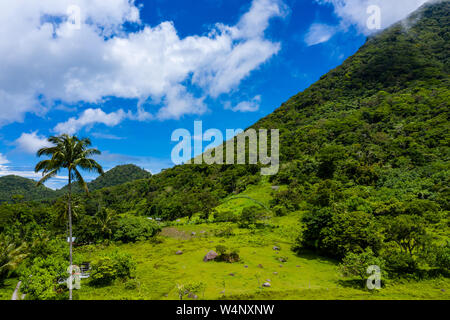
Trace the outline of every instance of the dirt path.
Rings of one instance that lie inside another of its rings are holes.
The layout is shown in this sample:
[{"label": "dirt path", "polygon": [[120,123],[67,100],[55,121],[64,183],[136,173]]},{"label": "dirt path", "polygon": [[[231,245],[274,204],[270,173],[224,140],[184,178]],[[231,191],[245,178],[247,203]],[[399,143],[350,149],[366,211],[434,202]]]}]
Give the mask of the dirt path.
[{"label": "dirt path", "polygon": [[17,284],[13,294],[11,300],[20,300],[18,294],[19,294],[19,290],[21,285],[21,281],[20,280]]}]

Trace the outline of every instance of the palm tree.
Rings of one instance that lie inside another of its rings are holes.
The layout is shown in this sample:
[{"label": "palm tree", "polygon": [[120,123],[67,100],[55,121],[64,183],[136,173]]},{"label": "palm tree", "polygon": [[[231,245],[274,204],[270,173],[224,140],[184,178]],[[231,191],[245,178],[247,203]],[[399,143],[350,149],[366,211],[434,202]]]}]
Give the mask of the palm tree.
[{"label": "palm tree", "polygon": [[[69,231],[69,251],[70,266],[72,266],[72,216],[72,181],[77,181],[82,188],[89,194],[88,188],[78,168],[89,171],[95,171],[102,176],[104,172],[101,165],[89,157],[101,154],[100,150],[87,148],[91,146],[91,142],[88,138],[80,139],[75,136],[71,136],[64,134],[59,136],[53,136],[47,139],[53,146],[40,149],[37,153],[38,158],[45,155],[52,158],[41,161],[35,166],[35,172],[42,171],[43,178],[37,184],[41,185],[49,179],[54,177],[63,169],[68,170],[68,209]],[[72,288],[69,286],[69,299],[72,300]]]},{"label": "palm tree", "polygon": [[26,256],[27,246],[23,244],[19,246],[10,238],[2,234],[0,236],[0,286],[9,273],[9,272],[14,271],[23,260]]}]

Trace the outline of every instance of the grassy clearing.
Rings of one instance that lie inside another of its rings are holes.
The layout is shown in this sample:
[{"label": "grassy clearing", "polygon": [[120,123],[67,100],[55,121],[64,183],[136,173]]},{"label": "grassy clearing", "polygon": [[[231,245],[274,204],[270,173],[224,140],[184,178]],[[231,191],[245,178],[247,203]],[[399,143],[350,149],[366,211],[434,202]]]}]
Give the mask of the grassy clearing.
[{"label": "grassy clearing", "polygon": [[12,296],[18,281],[18,279],[14,278],[8,278],[10,279],[6,279],[3,285],[0,285],[0,300],[11,300]]},{"label": "grassy clearing", "polygon": [[[280,225],[271,232],[264,230],[251,231],[234,227],[235,235],[230,237],[221,237],[215,236],[216,231],[222,229],[225,224],[205,224],[170,227],[163,231],[160,243],[145,242],[100,248],[96,247],[84,248],[81,253],[88,260],[99,254],[119,248],[131,254],[138,264],[136,275],[136,279],[125,283],[118,281],[111,286],[101,288],[91,287],[86,280],[82,285],[82,289],[78,291],[80,299],[178,299],[176,285],[202,281],[206,287],[204,291],[198,294],[200,299],[449,299],[450,280],[441,279],[418,282],[393,283],[389,282],[386,287],[378,292],[371,292],[349,285],[353,283],[342,278],[338,272],[336,261],[312,255],[297,256],[290,250],[292,243],[283,236],[290,233],[284,229],[299,219],[297,213],[286,217],[275,218],[270,225]],[[240,263],[203,262],[204,255],[210,250],[214,250],[219,243],[231,248],[239,248],[241,259]],[[262,288],[261,284],[270,280],[271,288]],[[183,255],[175,255],[176,250],[183,250]],[[273,250],[274,246],[282,247],[280,251]],[[282,256],[287,262],[278,261]],[[130,282],[136,287],[130,290]]]}]

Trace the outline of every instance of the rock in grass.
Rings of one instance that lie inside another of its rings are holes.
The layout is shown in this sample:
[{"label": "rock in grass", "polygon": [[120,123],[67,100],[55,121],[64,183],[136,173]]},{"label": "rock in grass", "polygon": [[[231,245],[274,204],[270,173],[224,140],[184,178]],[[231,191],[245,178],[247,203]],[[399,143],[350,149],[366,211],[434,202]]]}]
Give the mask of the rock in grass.
[{"label": "rock in grass", "polygon": [[233,276],[234,278],[235,274],[234,273],[230,273],[229,276]]},{"label": "rock in grass", "polygon": [[259,268],[263,268],[263,265],[261,264],[258,265]]},{"label": "rock in grass", "polygon": [[271,287],[271,284],[267,282],[263,284],[263,287]]},{"label": "rock in grass", "polygon": [[176,255],[182,255],[183,253],[183,251],[179,250],[176,252]]},{"label": "rock in grass", "polygon": [[245,265],[244,268],[248,268],[248,265]]},{"label": "rock in grass", "polygon": [[195,294],[191,292],[188,294],[188,298],[194,299],[198,299],[198,296]]},{"label": "rock in grass", "polygon": [[275,247],[274,245],[273,250],[278,251],[282,250],[281,249],[280,247],[276,246]]},{"label": "rock in grass", "polygon": [[194,236],[196,235],[196,232],[192,232],[191,235]]},{"label": "rock in grass", "polygon": [[219,255],[216,252],[211,250],[211,251],[206,254],[203,260],[204,262],[208,262],[213,260]]},{"label": "rock in grass", "polygon": [[278,272],[273,272],[274,275],[278,275]]}]

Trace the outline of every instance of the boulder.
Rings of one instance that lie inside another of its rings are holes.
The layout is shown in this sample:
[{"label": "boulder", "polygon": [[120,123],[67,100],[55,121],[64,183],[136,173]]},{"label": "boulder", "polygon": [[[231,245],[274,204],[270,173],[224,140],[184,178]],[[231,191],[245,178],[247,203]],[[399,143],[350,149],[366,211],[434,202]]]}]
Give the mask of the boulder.
[{"label": "boulder", "polygon": [[248,268],[248,265],[245,265],[244,268]]},{"label": "boulder", "polygon": [[271,189],[275,191],[277,191],[281,188],[278,186],[272,186]]},{"label": "boulder", "polygon": [[263,284],[263,287],[271,287],[271,284],[267,282]]},{"label": "boulder", "polygon": [[274,275],[278,275],[278,272],[273,272]]},{"label": "boulder", "polygon": [[191,292],[188,294],[188,298],[194,299],[198,299],[198,296],[195,294]]},{"label": "boulder", "polygon": [[273,250],[278,251],[282,250],[281,249],[280,247],[276,246],[275,247],[274,245]]},{"label": "boulder", "polygon": [[215,259],[218,255],[215,251],[209,251],[205,256],[203,260],[205,262],[211,261]]},{"label": "boulder", "polygon": [[191,235],[194,236],[196,235],[196,232],[192,232]]},{"label": "boulder", "polygon": [[179,250],[176,252],[176,255],[182,255],[183,253],[183,251]]}]

